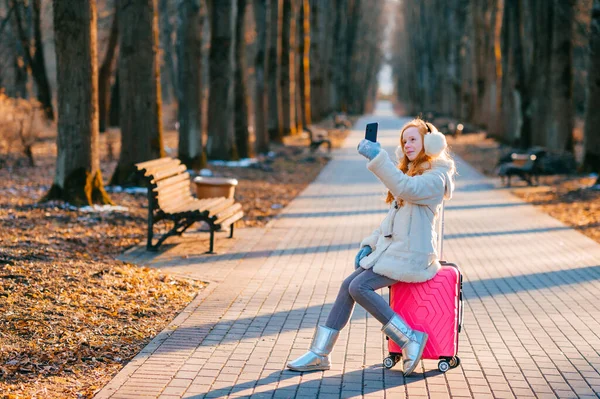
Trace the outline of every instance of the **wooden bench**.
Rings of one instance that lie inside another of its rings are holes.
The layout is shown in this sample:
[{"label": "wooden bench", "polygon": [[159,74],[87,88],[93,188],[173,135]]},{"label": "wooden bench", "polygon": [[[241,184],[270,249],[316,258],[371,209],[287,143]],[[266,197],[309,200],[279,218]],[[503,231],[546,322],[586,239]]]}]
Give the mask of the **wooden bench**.
[{"label": "wooden bench", "polygon": [[510,182],[511,176],[517,176],[529,184],[527,185],[539,184],[539,176],[543,173],[541,163],[546,151],[540,150],[531,150],[526,153],[512,153],[502,158],[498,169],[498,173],[501,177],[503,185],[506,177],[507,181],[507,187],[510,187]]},{"label": "wooden bench", "polygon": [[[157,251],[160,245],[169,237],[175,235],[180,235],[196,222],[202,221],[207,223],[210,229],[210,248],[208,253],[214,253],[214,232],[230,227],[229,239],[233,237],[234,223],[243,217],[242,205],[231,199],[223,197],[203,199],[192,197],[190,176],[185,167],[179,159],[166,157],[136,164],[138,171],[146,180],[148,188],[148,227],[147,250]],[[159,238],[156,243],[153,243],[154,231],[154,225],[161,221],[168,221],[173,223],[173,227]]]},{"label": "wooden bench", "polygon": [[328,152],[332,152],[331,151],[332,146],[331,141],[328,137],[328,134],[327,130],[318,127],[314,125],[309,125],[305,127],[305,131],[308,133],[310,140],[310,148],[311,152],[316,151],[322,144],[326,144],[328,148]]},{"label": "wooden bench", "polygon": [[352,123],[348,118],[346,114],[340,113],[342,114],[335,114],[334,119],[334,124],[335,128],[349,129],[352,128]]}]

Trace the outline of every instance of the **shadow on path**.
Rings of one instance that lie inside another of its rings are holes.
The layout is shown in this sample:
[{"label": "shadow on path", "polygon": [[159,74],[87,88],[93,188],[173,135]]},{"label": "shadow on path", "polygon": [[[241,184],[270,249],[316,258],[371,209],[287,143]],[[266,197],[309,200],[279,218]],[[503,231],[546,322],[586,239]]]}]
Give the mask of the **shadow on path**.
[{"label": "shadow on path", "polygon": [[[376,393],[387,389],[418,382],[440,374],[439,370],[431,370],[424,373],[414,373],[409,377],[404,377],[400,369],[386,370],[381,364],[377,364],[363,369],[335,375],[328,375],[321,378],[303,382],[296,385],[292,385],[275,389],[257,392],[253,395],[264,395],[269,398],[276,392],[290,394],[285,397],[293,397],[297,395],[313,395],[317,398],[319,390],[325,386],[339,394],[345,391],[366,395]],[[275,371],[268,376],[258,380],[254,380],[217,389],[211,390],[207,397],[226,397],[231,394],[251,389],[257,386],[268,385],[304,374],[313,373],[324,373],[319,371],[300,373],[286,370]],[[196,399],[205,398],[205,393],[194,396],[188,396],[189,399]],[[322,394],[333,393],[328,391]]]},{"label": "shadow on path", "polygon": [[[224,343],[242,341],[246,339],[252,339],[261,338],[306,328],[315,329],[314,315],[319,314],[326,317],[328,311],[323,312],[323,307],[332,308],[332,303],[303,308],[276,312],[255,317],[240,318],[235,321],[226,321],[217,323],[213,325],[205,324],[179,328],[173,332],[173,336],[181,334],[185,336],[192,331],[205,330],[209,332],[203,344],[219,345]],[[566,270],[562,270],[471,281],[465,280],[464,292],[466,302],[471,297],[483,298],[488,297],[562,286],[570,286],[591,281],[600,280],[600,265]],[[228,331],[224,338],[211,342],[210,333],[214,329]],[[359,314],[355,312],[352,316],[352,320],[368,317],[365,310]],[[223,303],[223,310],[228,307],[230,303]],[[383,297],[388,298],[386,289]],[[305,315],[312,316],[305,321]]]}]

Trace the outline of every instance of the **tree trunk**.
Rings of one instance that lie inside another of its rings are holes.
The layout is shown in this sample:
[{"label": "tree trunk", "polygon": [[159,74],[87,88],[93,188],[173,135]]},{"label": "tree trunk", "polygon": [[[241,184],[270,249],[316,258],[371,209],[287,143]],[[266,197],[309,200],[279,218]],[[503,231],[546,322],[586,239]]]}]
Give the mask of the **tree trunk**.
[{"label": "tree trunk", "polygon": [[574,8],[575,0],[554,0],[555,7],[553,31],[550,87],[551,95],[551,120],[549,124],[547,145],[551,149],[559,151],[573,151],[573,140],[572,136],[573,130],[572,55],[572,31],[574,16]]},{"label": "tree trunk", "polygon": [[255,134],[256,140],[255,151],[260,154],[268,153],[269,149],[268,116],[268,100],[267,83],[269,80],[269,74],[268,67],[270,59],[269,51],[270,47],[271,31],[273,27],[270,22],[271,20],[271,0],[253,0],[254,12],[256,22],[257,36],[257,48],[255,60],[255,74],[256,78],[255,99],[255,123],[256,127]]},{"label": "tree trunk", "polygon": [[301,77],[301,84],[300,88],[302,111],[302,117],[303,127],[312,124],[311,101],[311,89],[310,66],[310,46],[311,42],[310,37],[311,32],[310,17],[310,7],[309,0],[302,0],[302,21],[301,30],[302,34],[300,38],[302,44],[301,48],[302,50]]},{"label": "tree trunk", "polygon": [[510,15],[511,21],[512,49],[514,80],[514,90],[513,95],[516,100],[516,104],[517,108],[515,114],[518,120],[515,131],[516,145],[524,149],[528,148],[531,144],[531,116],[529,111],[530,99],[530,84],[526,74],[524,47],[523,43],[525,39],[522,35],[523,29],[522,6],[520,0],[506,0],[505,4]]},{"label": "tree trunk", "polygon": [[119,126],[120,101],[119,94],[119,75],[118,70],[115,77],[115,81],[111,89],[109,107],[109,126]]},{"label": "tree trunk", "polygon": [[[5,18],[10,27],[5,36],[11,45],[9,47],[12,52],[14,76],[14,81],[13,90],[7,89],[9,96],[19,98],[29,98],[29,94],[27,88],[30,72],[27,64],[25,60],[25,56],[21,41],[18,37],[19,33],[16,18],[10,16],[15,14],[14,12],[16,5],[12,7],[13,13],[9,12]],[[7,6],[10,4],[7,0]]]},{"label": "tree trunk", "polygon": [[295,52],[296,42],[296,29],[297,11],[296,2],[299,0],[283,0],[283,25],[282,38],[281,67],[282,72],[280,82],[282,95],[283,115],[283,135],[296,135],[296,78],[295,74],[296,68]]},{"label": "tree trunk", "polygon": [[208,120],[208,134],[207,151],[209,159],[226,160],[235,160],[239,158],[235,142],[234,125],[235,116],[234,102],[235,98],[234,94],[235,70],[234,56],[235,46],[235,25],[237,13],[237,0],[212,0],[210,9],[211,19],[210,74],[210,86]]},{"label": "tree trunk", "polygon": [[120,185],[141,185],[143,180],[136,174],[135,164],[164,156],[161,115],[161,92],[158,53],[158,20],[156,0],[133,0],[118,3],[118,15],[120,36],[119,51],[119,79],[121,142],[121,152],[118,164],[111,180],[111,184]]},{"label": "tree trunk", "polygon": [[88,0],[53,0],[57,67],[58,115],[57,164],[54,182],[44,200],[60,199],[76,205],[89,205],[93,203],[112,203],[104,190],[99,162],[99,152],[97,86],[98,79],[96,38],[97,24],[96,2]]},{"label": "tree trunk", "polygon": [[549,123],[550,108],[550,99],[548,95],[548,89],[550,84],[550,69],[552,54],[553,30],[553,16],[555,11],[555,7],[553,3],[546,0],[533,0],[531,4],[534,17],[532,22],[533,28],[533,43],[534,48],[533,63],[537,77],[533,88],[531,112],[532,118],[532,125],[536,127],[532,132],[532,145],[547,146],[547,135]]},{"label": "tree trunk", "polygon": [[169,0],[160,0],[159,5],[159,22],[160,32],[159,36],[162,49],[163,63],[166,73],[161,74],[161,86],[162,100],[167,103],[171,103],[172,94],[178,92],[177,70],[175,63],[172,35],[173,28],[170,19]]},{"label": "tree trunk", "polygon": [[295,110],[296,132],[299,133],[303,131],[302,95],[302,80],[303,76],[302,67],[303,50],[302,33],[302,8],[301,4],[303,0],[296,0],[293,6],[297,7],[296,16],[296,29],[295,33],[296,41],[296,45],[293,50],[295,51],[295,70],[294,72],[296,81],[295,100]]},{"label": "tree trunk", "polygon": [[501,111],[503,123],[500,140],[505,143],[513,145],[515,127],[515,106],[513,92],[513,79],[514,77],[512,51],[511,51],[513,36],[511,26],[511,14],[505,4],[505,9],[503,14],[501,46],[502,65],[501,100]]},{"label": "tree trunk", "polygon": [[246,62],[246,52],[245,34],[246,26],[245,22],[246,8],[246,0],[237,0],[237,11],[235,30],[235,72],[234,70],[235,82],[234,94],[235,100],[235,125],[234,129],[235,133],[236,146],[239,158],[249,158],[253,156],[253,152],[251,149],[249,140],[248,111],[248,104]]},{"label": "tree trunk", "polygon": [[322,2],[311,1],[310,4],[310,35],[312,35],[310,42],[309,69],[311,84],[311,96],[310,98],[311,116],[318,120],[322,118],[323,104],[323,86],[324,80],[322,76],[324,57],[322,37],[321,20],[324,9]]},{"label": "tree trunk", "polygon": [[283,139],[283,110],[281,84],[282,67],[280,62],[282,51],[283,15],[283,0],[270,0],[272,5],[270,22],[271,28],[271,33],[269,46],[268,69],[268,95],[269,99],[268,116],[268,125],[269,137],[272,142],[278,143],[282,143]]},{"label": "tree trunk", "polygon": [[105,132],[109,124],[110,92],[110,85],[113,67],[116,57],[116,53],[118,41],[118,19],[115,6],[115,11],[112,22],[106,54],[99,70],[99,77],[98,88],[100,132]]},{"label": "tree trunk", "polygon": [[335,111],[347,112],[347,83],[345,74],[346,68],[346,64],[348,63],[346,41],[347,36],[348,4],[348,0],[335,0],[336,7],[334,29],[332,68],[333,81],[335,86],[334,97]]},{"label": "tree trunk", "polygon": [[[600,0],[594,0],[593,4],[591,25],[590,32],[590,56],[588,66],[588,94],[585,119],[584,138],[584,160],[583,167],[586,172],[594,172],[600,176],[600,134],[598,132],[598,126],[600,126],[600,99]],[[600,177],[596,183],[600,185]]]},{"label": "tree trunk", "polygon": [[31,52],[29,39],[24,26],[20,4],[20,1],[15,4],[15,17],[17,22],[18,34],[24,51],[26,62],[30,65],[33,77],[36,83],[37,89],[37,97],[44,108],[45,115],[50,120],[54,120],[54,114],[52,102],[52,93],[47,75],[45,61],[41,28],[41,0],[33,0],[33,28],[34,34],[33,53]]},{"label": "tree trunk", "polygon": [[206,165],[206,157],[202,143],[202,108],[203,92],[202,75],[203,71],[202,64],[202,48],[203,42],[202,38],[203,24],[206,13],[205,5],[203,0],[179,0],[178,10],[179,14],[179,30],[177,36],[178,44],[177,48],[178,54],[178,76],[179,80],[177,84],[179,132],[178,157],[189,169],[199,170]]}]

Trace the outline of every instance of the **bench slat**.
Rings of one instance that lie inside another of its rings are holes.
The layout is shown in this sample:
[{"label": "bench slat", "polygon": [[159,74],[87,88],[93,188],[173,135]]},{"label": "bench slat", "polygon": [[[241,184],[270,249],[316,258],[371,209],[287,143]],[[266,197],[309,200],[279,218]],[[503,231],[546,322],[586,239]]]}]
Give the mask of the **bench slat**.
[{"label": "bench slat", "polygon": [[165,197],[158,197],[158,204],[160,208],[165,208],[167,207],[172,208],[177,205],[182,203],[186,203],[197,199],[190,195],[186,195],[186,193],[174,193],[169,196]]},{"label": "bench slat", "polygon": [[150,166],[146,168],[141,169],[141,171],[143,171],[144,176],[148,178],[151,178],[153,174],[159,171],[180,165],[180,163],[177,159],[177,161],[168,162],[153,166]]},{"label": "bench slat", "polygon": [[207,212],[207,207],[215,203],[220,203],[221,198],[214,198],[202,200],[197,199],[192,197],[192,201],[186,201],[179,204],[175,202],[168,204],[169,208],[169,213],[183,213],[193,211],[203,212]]},{"label": "bench slat", "polygon": [[162,157],[164,158],[154,159],[156,160],[147,161],[135,164],[139,171],[144,170],[148,170],[154,168],[163,164],[171,163],[175,163],[179,164],[180,160],[169,157]]},{"label": "bench slat", "polygon": [[216,197],[212,198],[206,199],[206,202],[203,202],[204,210],[209,211],[213,208],[223,203],[227,199],[224,197]]},{"label": "bench slat", "polygon": [[160,205],[160,207],[164,213],[171,214],[175,214],[184,212],[192,209],[195,201],[191,198],[184,201],[173,201],[168,203],[164,203]]},{"label": "bench slat", "polygon": [[183,213],[187,212],[196,211],[203,213],[207,212],[207,204],[210,205],[214,203],[221,203],[216,201],[222,198],[216,198],[206,199],[209,201],[199,200],[193,197],[192,201],[187,202],[180,205],[174,208],[174,213]]},{"label": "bench slat", "polygon": [[190,199],[196,199],[191,194],[188,188],[183,187],[178,190],[173,190],[167,193],[156,196],[157,201],[160,203],[165,203],[175,201],[180,201]]},{"label": "bench slat", "polygon": [[236,203],[231,206],[221,211],[217,214],[215,216],[215,224],[220,224],[221,222],[229,217],[238,211],[242,209],[242,205],[240,203]]},{"label": "bench slat", "polygon": [[156,187],[152,190],[158,192],[159,192],[167,187],[171,186],[182,181],[189,181],[189,173],[186,172],[181,174],[164,179],[153,184]]},{"label": "bench slat", "polygon": [[224,199],[224,201],[217,203],[213,205],[207,209],[209,212],[208,216],[211,218],[214,218],[214,215],[225,209],[230,206],[234,203],[234,199]]},{"label": "bench slat", "polygon": [[167,196],[175,192],[181,192],[179,193],[190,192],[191,194],[191,189],[189,181],[184,180],[175,183],[165,187],[158,188],[153,191],[154,195],[159,198],[163,196]]},{"label": "bench slat", "polygon": [[220,225],[221,228],[224,228],[230,225],[244,216],[244,213],[241,209],[240,211],[231,216],[224,220],[219,222],[215,224]]},{"label": "bench slat", "polygon": [[183,163],[178,165],[174,165],[164,169],[153,171],[152,176],[153,177],[150,182],[153,184],[172,176],[175,176],[187,170],[186,166]]}]

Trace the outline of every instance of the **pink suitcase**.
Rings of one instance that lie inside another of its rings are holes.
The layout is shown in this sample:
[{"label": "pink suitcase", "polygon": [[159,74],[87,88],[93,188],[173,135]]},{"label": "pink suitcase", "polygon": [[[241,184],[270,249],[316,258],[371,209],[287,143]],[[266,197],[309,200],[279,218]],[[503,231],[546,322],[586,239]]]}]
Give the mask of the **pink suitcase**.
[{"label": "pink suitcase", "polygon": [[[407,283],[399,282],[390,287],[390,307],[414,329],[426,332],[429,336],[421,359],[430,359],[439,360],[438,368],[442,373],[461,364],[457,355],[458,349],[458,334],[461,330],[462,322],[462,276],[457,265],[441,261],[442,267],[435,277],[428,281],[421,283]],[[391,369],[401,358],[401,349],[393,340],[388,340],[389,355],[384,360],[384,366]]]},{"label": "pink suitcase", "polygon": [[[459,268],[456,264],[440,260],[442,267],[434,277],[428,281],[421,283],[410,283],[398,282],[390,287],[390,307],[414,329],[426,332],[429,336],[421,359],[439,360],[438,368],[442,373],[461,364],[458,355],[458,335],[462,328],[463,309],[462,304],[462,275]],[[394,342],[388,338],[388,345],[389,355],[384,360],[383,364],[388,369],[394,366],[401,358],[401,348]],[[444,206],[442,206],[442,216],[437,229],[441,238],[439,251],[441,260],[443,257],[444,215]]]}]

